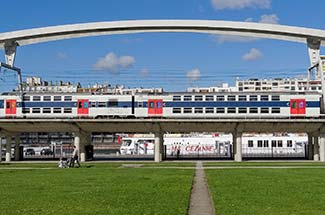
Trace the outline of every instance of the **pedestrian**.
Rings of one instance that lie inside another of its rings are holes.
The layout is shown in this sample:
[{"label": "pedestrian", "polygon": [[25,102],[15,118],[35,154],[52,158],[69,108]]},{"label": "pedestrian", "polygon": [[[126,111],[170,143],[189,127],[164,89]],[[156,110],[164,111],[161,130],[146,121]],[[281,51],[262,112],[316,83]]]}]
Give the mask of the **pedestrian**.
[{"label": "pedestrian", "polygon": [[66,164],[62,157],[61,156],[58,164],[58,168],[66,168]]},{"label": "pedestrian", "polygon": [[74,167],[74,163],[77,162],[78,167],[80,167],[79,156],[79,152],[77,148],[75,147],[77,146],[73,146],[73,150],[72,157],[70,165],[70,167]]}]

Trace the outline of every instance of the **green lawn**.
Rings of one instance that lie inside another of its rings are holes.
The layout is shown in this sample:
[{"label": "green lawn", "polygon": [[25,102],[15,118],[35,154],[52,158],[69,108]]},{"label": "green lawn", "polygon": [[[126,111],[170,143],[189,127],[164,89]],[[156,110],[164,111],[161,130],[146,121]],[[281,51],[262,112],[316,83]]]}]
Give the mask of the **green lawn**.
[{"label": "green lawn", "polygon": [[[15,169],[0,169],[0,214],[113,214],[186,214],[188,206],[194,170],[162,169],[120,168],[121,164],[88,164],[78,169],[31,169],[27,170]],[[8,167],[55,167],[55,164],[15,164],[11,165],[0,165],[1,168]]]},{"label": "green lawn", "polygon": [[226,162],[221,161],[219,162],[204,162],[204,166],[206,167],[215,166],[321,166],[325,167],[325,163],[319,162],[308,162],[304,161],[300,162],[290,162],[292,161],[284,162],[230,162],[232,161]]},{"label": "green lawn", "polygon": [[206,170],[206,175],[208,179],[209,187],[214,200],[216,211],[218,215],[267,215],[271,214],[282,215],[319,215],[325,215],[325,169],[225,169],[211,170]]}]

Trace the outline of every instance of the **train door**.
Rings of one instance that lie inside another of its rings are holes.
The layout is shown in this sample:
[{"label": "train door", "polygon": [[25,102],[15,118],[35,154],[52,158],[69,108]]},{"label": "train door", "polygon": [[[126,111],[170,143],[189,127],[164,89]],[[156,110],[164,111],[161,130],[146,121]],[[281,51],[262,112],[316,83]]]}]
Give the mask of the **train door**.
[{"label": "train door", "polygon": [[6,115],[16,115],[16,107],[17,103],[16,100],[6,100],[6,106],[5,111]]},{"label": "train door", "polygon": [[290,114],[295,115],[299,115],[306,114],[306,103],[305,99],[291,99],[290,102]]},{"label": "train door", "polygon": [[161,116],[163,113],[163,100],[161,99],[155,99],[151,100],[148,100],[148,115],[153,116]]},{"label": "train door", "polygon": [[78,99],[77,104],[77,111],[78,115],[88,115],[89,111],[89,100],[87,99]]}]

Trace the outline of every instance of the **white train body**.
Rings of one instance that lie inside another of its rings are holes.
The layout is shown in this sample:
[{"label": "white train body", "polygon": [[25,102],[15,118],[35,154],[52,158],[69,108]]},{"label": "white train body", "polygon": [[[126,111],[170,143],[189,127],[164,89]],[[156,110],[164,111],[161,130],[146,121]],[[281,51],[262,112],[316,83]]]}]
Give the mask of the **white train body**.
[{"label": "white train body", "polygon": [[237,92],[235,93],[208,93],[204,94],[182,93],[169,93],[154,95],[147,94],[125,95],[86,94],[78,93],[73,94],[63,93],[26,93],[22,96],[11,94],[4,94],[0,95],[0,118],[10,117],[21,118],[107,118],[115,117],[127,118],[146,118],[150,117],[175,118],[278,118],[301,117],[320,117],[320,94],[316,93],[304,93],[306,94],[271,92],[256,92],[252,93],[244,92]]}]

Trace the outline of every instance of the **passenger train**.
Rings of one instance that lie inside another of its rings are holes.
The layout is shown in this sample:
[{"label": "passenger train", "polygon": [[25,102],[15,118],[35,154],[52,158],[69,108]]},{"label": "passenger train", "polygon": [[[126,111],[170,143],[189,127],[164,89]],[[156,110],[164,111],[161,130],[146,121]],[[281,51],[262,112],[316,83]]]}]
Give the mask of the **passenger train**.
[{"label": "passenger train", "polygon": [[209,93],[172,93],[150,94],[120,95],[116,95],[89,93],[45,93],[26,93],[22,94],[10,93],[4,93],[0,95],[0,118],[92,118],[146,118],[150,117],[173,118],[278,118],[301,117],[320,117],[321,111],[320,112],[321,96],[319,93],[308,92],[304,93],[292,92],[249,92]]}]

